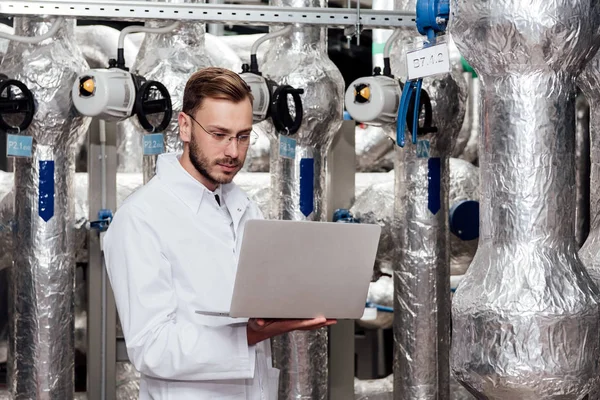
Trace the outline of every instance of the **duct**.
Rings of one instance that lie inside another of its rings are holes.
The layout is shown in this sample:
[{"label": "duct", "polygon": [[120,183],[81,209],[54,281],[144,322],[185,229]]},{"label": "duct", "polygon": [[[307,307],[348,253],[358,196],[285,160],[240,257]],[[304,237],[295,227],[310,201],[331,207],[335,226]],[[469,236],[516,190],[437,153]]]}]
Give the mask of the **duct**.
[{"label": "duct", "polygon": [[482,113],[484,117],[479,160],[481,176],[481,231],[478,251],[453,298],[451,368],[458,380],[480,399],[582,399],[597,384],[599,349],[598,291],[577,257],[574,239],[575,131],[575,77],[597,50],[600,3],[588,0],[569,1],[497,2],[453,1],[450,27],[457,46],[482,79]]},{"label": "duct", "polygon": [[354,384],[355,400],[393,400],[393,375],[389,375],[388,377],[381,379],[365,380],[361,380],[357,378],[354,379]]},{"label": "duct", "polygon": [[582,247],[589,232],[590,224],[590,136],[589,127],[590,129],[590,110],[588,102],[583,94],[578,94],[576,104],[576,142],[575,146],[576,180],[576,200],[575,219],[576,223],[575,228],[575,237],[578,248]]},{"label": "duct", "polygon": [[[0,62],[1,60],[1,56],[2,56],[6,53],[7,47],[8,49],[9,40],[4,39],[0,37]],[[14,33],[14,29],[13,28],[9,26],[4,24],[0,24],[0,32],[9,34],[13,34]]]},{"label": "duct", "polygon": [[205,33],[206,52],[210,60],[212,65],[228,69],[234,71],[241,71],[241,67],[243,63],[238,55],[222,40],[224,36],[216,36],[209,33]]},{"label": "duct", "polygon": [[[182,23],[180,27],[168,34],[147,34],[140,48],[134,69],[136,73],[143,76],[149,80],[155,80],[164,84],[170,92],[173,108],[173,114],[171,122],[164,134],[165,152],[181,151],[183,147],[179,137],[177,117],[182,107],[183,93],[187,82],[191,74],[199,69],[210,66],[211,62],[206,54],[204,33],[205,25],[194,21]],[[124,165],[130,164],[122,162],[128,157],[133,157],[137,160],[143,160],[143,166],[144,182],[148,182],[154,175],[157,156],[141,156],[143,130],[139,127],[136,120],[132,119],[128,123],[133,123],[137,129],[127,128],[127,122],[121,123],[121,131],[119,137],[121,143],[126,142],[131,144],[126,153],[120,152],[125,150],[124,146],[118,145],[118,161]],[[203,0],[165,0],[170,3],[197,3]],[[119,167],[119,172],[137,172],[137,166],[125,168]],[[149,26],[163,26],[164,22],[152,21],[145,23]],[[130,150],[136,149],[135,154]]]},{"label": "duct", "polygon": [[470,130],[468,140],[459,157],[471,163],[476,163],[478,156],[479,133],[480,133],[482,122],[481,124],[480,105],[481,101],[480,86],[480,82],[478,77],[473,77],[468,73],[468,97],[466,113],[466,117],[470,122]]},{"label": "duct", "polygon": [[356,129],[355,137],[356,167],[357,171],[364,172],[386,172],[393,169],[393,155],[394,141],[391,136],[391,132],[387,131],[385,128],[367,125],[363,128],[361,124],[357,124]]},{"label": "duct", "polygon": [[[394,211],[392,227],[396,252],[393,268],[395,293],[394,298],[394,399],[422,399],[449,398],[450,287],[450,265],[448,212],[449,159],[456,137],[460,133],[464,118],[467,89],[461,70],[455,66],[451,73],[424,79],[423,86],[431,99],[433,126],[437,127],[437,133],[424,135],[418,139],[430,145],[430,149],[424,157],[417,154],[417,147],[410,142],[403,149],[396,145]],[[391,54],[392,73],[396,76],[406,77],[405,54],[415,46],[422,46],[424,39],[415,28],[403,28]],[[395,10],[416,9],[416,0],[395,0]]]},{"label": "duct", "polygon": [[[66,20],[54,37],[34,45],[11,41],[0,68],[6,74],[25,83],[35,95],[37,107],[34,119],[27,133],[33,137],[32,158],[15,159],[15,239],[13,256],[14,264],[9,302],[12,317],[9,325],[8,370],[9,390],[14,397],[31,399],[54,398],[68,399],[73,397],[74,324],[73,317],[74,256],[72,247],[73,189],[75,146],[89,125],[89,119],[80,116],[73,110],[69,99],[72,83],[77,75],[88,68],[81,52],[73,40],[75,20]],[[38,35],[48,31],[52,21],[39,18],[14,18],[15,34],[25,36]]]},{"label": "duct", "polygon": [[585,95],[589,104],[589,114],[590,118],[589,122],[590,150],[590,183],[589,188],[590,204],[589,209],[591,220],[591,226],[588,237],[579,252],[579,256],[596,285],[600,285],[600,115],[598,107],[600,104],[600,83],[600,54],[596,54],[592,61],[588,63],[580,76],[579,83],[579,87]]},{"label": "duct", "polygon": [[[273,125],[266,123],[271,141],[271,215],[273,219],[327,221],[326,187],[325,158],[343,121],[343,97],[345,84],[341,73],[327,55],[326,29],[318,26],[302,25],[293,25],[290,32],[271,41],[269,50],[265,53],[262,68],[263,75],[280,84],[287,84],[305,91],[301,96],[303,104],[303,120],[300,128],[294,135],[286,136],[274,131]],[[288,333],[272,340],[275,366],[281,370],[279,396],[281,400],[302,399],[323,400],[328,398],[328,339],[327,328],[316,331]],[[274,0],[269,3],[275,6],[304,7],[326,7],[325,0]],[[294,141],[293,152],[279,153],[280,143],[291,144],[290,139]],[[276,31],[282,27],[272,27]]]}]

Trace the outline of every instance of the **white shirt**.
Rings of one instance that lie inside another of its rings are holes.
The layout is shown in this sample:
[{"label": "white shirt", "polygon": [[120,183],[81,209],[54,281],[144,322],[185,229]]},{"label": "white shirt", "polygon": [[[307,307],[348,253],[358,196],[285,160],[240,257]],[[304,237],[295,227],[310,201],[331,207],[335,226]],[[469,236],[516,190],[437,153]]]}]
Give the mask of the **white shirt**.
[{"label": "white shirt", "polygon": [[226,400],[277,400],[279,370],[272,368],[270,343],[265,340],[254,347],[247,344],[246,320],[196,314],[195,310],[208,311],[229,311],[236,272],[237,260],[246,220],[263,218],[259,209],[236,184],[222,185],[219,189],[222,207],[217,204],[214,194],[184,170],[177,154],[162,154],[158,159],[156,176],[147,184],[131,195],[117,211],[103,241],[106,266],[115,297],[130,360],[142,375],[139,400]]}]

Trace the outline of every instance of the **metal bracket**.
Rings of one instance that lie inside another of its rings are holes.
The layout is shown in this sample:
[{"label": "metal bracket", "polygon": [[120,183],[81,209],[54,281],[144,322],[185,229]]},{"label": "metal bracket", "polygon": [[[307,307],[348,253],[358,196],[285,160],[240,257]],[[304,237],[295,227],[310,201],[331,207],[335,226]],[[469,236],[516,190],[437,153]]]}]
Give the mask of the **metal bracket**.
[{"label": "metal bracket", "polygon": [[414,12],[379,10],[361,10],[360,15],[354,9],[338,8],[300,8],[244,5],[189,3],[174,3],[119,0],[92,1],[88,0],[1,0],[0,5],[0,16],[19,16],[38,15],[72,17],[79,19],[89,19],[143,21],[149,19],[192,21],[202,21],[206,23],[228,23],[240,25],[279,25],[293,23],[328,26],[332,28],[359,27],[375,29],[391,29],[403,26],[415,27],[416,17]]}]

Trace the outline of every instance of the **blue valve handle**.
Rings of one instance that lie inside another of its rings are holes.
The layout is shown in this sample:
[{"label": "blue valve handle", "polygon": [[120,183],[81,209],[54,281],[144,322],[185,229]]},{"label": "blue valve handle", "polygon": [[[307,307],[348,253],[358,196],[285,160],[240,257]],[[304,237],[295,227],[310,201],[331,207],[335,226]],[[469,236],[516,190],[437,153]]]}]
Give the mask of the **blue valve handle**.
[{"label": "blue valve handle", "polygon": [[113,214],[111,210],[107,209],[101,209],[98,213],[98,220],[90,222],[90,228],[95,229],[101,232],[103,232],[107,230],[113,218]]},{"label": "blue valve handle", "polygon": [[420,96],[422,85],[422,79],[414,81],[407,80],[404,86],[400,103],[397,120],[398,122],[396,127],[397,145],[401,147],[405,147],[405,130],[406,120],[410,103],[413,93],[415,96],[412,132],[412,143],[416,145],[417,139],[418,127],[420,108]]}]

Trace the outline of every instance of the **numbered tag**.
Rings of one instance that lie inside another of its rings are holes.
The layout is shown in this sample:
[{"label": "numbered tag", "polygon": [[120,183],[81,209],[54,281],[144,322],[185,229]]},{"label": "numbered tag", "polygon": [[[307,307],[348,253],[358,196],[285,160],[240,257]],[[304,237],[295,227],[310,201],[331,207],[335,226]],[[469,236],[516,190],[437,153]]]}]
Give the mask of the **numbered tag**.
[{"label": "numbered tag", "polygon": [[287,137],[280,134],[279,139],[280,140],[279,147],[279,152],[280,156],[284,158],[295,159],[296,149],[296,140]]},{"label": "numbered tag", "polygon": [[32,157],[32,137],[23,135],[15,135],[7,134],[7,156],[12,157],[25,157],[29,158]]},{"label": "numbered tag", "polygon": [[420,140],[418,141],[417,142],[417,148],[416,150],[417,158],[429,158],[430,152],[430,141],[428,140]]},{"label": "numbered tag", "polygon": [[146,134],[143,138],[143,155],[158,155],[164,152],[164,134]]},{"label": "numbered tag", "polygon": [[407,53],[408,80],[413,80],[421,78],[450,72],[451,68],[450,65],[448,45],[447,43],[440,43],[440,44]]}]

